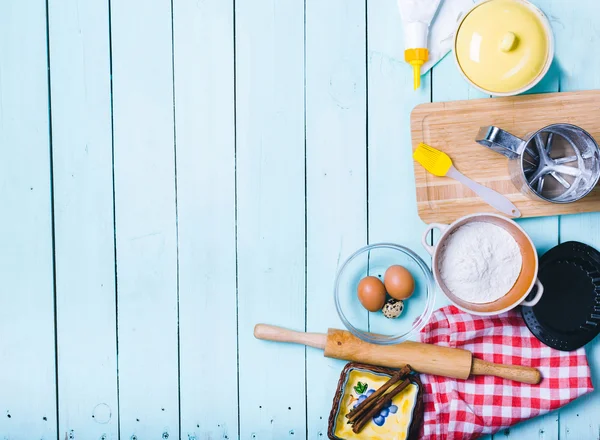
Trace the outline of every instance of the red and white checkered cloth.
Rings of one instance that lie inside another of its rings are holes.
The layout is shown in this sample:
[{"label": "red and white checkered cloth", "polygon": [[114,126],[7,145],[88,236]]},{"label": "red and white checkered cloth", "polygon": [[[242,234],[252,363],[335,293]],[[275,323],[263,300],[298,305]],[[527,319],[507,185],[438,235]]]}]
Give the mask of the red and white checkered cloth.
[{"label": "red and white checkered cloth", "polygon": [[527,419],[552,411],[593,390],[588,362],[583,348],[570,352],[563,352],[547,347],[530,333],[519,312],[514,310],[498,316],[488,317],[473,316],[449,305],[434,312],[430,321],[420,333],[420,342],[467,349],[477,357],[491,362],[536,367],[541,371],[544,380],[538,385],[527,385],[490,376],[478,376],[465,380],[458,380],[424,374],[420,375],[424,385],[424,420],[421,438],[431,440],[474,439],[482,435],[491,434]]}]

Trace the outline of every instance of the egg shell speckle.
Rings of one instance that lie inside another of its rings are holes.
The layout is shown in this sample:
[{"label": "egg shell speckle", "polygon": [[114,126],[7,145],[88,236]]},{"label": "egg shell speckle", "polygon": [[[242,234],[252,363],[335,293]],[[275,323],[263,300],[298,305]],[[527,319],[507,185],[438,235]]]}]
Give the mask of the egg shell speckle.
[{"label": "egg shell speckle", "polygon": [[395,298],[389,298],[386,302],[382,309],[383,314],[386,318],[393,319],[398,318],[402,313],[404,309],[404,305],[403,301],[394,299]]}]

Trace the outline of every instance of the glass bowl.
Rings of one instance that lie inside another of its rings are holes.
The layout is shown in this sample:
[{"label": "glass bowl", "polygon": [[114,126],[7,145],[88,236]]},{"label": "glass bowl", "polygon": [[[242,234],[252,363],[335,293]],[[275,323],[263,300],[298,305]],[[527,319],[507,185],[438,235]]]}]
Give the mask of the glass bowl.
[{"label": "glass bowl", "polygon": [[[335,305],[340,318],[348,330],[355,336],[367,342],[384,345],[396,344],[405,341],[419,332],[428,321],[433,311],[435,296],[435,283],[430,269],[420,257],[409,249],[399,245],[388,243],[380,243],[363,247],[350,256],[344,263],[339,270],[335,280],[334,293]],[[405,267],[412,275],[415,281],[415,289],[413,295],[404,302],[404,309],[401,315],[395,319],[386,318],[381,311],[377,312],[368,312],[361,304],[357,296],[357,289],[359,281],[366,276],[376,276],[382,280],[385,272],[391,265],[400,265]]]}]

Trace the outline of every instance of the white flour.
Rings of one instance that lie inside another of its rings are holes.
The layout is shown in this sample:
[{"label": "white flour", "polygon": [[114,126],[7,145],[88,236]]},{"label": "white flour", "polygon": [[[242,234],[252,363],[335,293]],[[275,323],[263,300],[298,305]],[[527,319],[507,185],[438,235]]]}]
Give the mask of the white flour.
[{"label": "white flour", "polygon": [[515,283],[521,271],[522,263],[522,258],[519,246],[512,236],[503,228],[490,223],[480,222],[473,222],[460,227],[449,236],[440,255],[440,275],[447,288],[456,296],[466,301],[479,304],[493,302],[508,293]]}]

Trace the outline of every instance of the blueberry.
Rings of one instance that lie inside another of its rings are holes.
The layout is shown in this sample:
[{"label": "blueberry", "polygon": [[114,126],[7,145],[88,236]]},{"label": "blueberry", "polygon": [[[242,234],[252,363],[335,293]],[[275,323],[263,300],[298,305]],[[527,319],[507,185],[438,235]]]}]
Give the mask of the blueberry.
[{"label": "blueberry", "polygon": [[389,410],[384,408],[384,409],[381,410],[379,414],[381,417],[386,418],[389,414]]},{"label": "blueberry", "polygon": [[374,418],[373,419],[374,423],[378,426],[383,426],[385,419],[383,417],[379,416]]},{"label": "blueberry", "polygon": [[358,403],[362,403],[365,399],[366,401],[367,396],[363,395],[361,395],[360,397],[359,395],[358,402]]},{"label": "blueberry", "polygon": [[371,396],[374,392],[375,394],[375,390],[373,389],[369,389],[366,394],[367,396]]},{"label": "blueberry", "polygon": [[396,405],[391,405],[388,409],[389,413],[394,414],[397,412],[398,408]]}]

